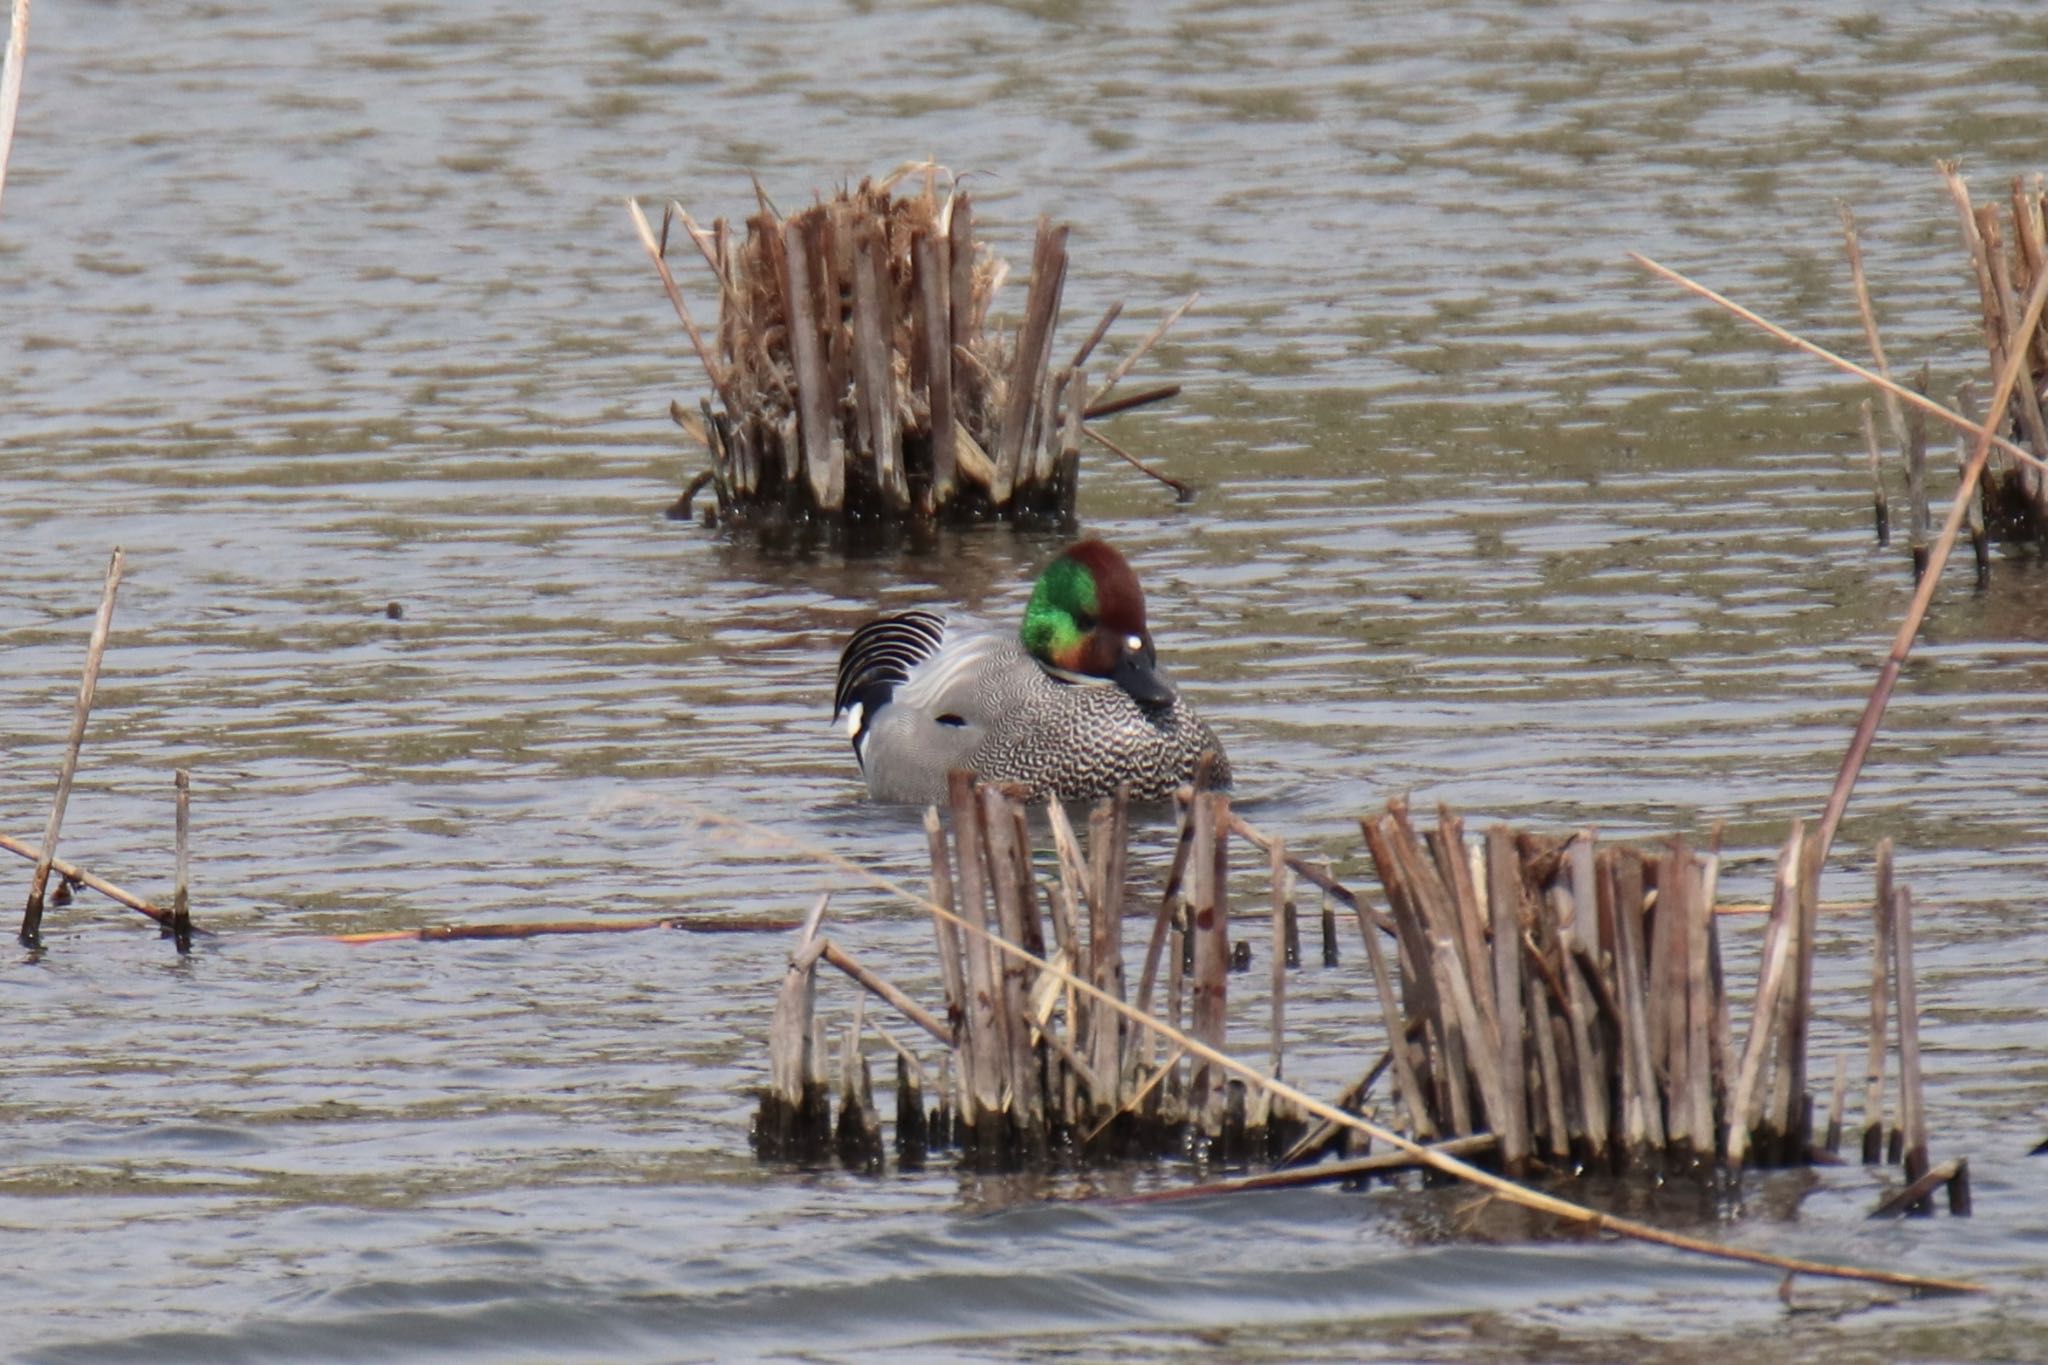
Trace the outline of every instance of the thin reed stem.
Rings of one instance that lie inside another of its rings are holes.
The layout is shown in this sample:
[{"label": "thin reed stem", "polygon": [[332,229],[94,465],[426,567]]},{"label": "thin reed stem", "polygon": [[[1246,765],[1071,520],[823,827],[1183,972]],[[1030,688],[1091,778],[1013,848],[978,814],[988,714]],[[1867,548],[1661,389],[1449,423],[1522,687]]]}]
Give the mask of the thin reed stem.
[{"label": "thin reed stem", "polygon": [[1088,406],[1098,406],[1116,386],[1165,334],[1201,297],[1197,291],[1172,309],[1134,349],[1120,360],[1090,397]]},{"label": "thin reed stem", "polygon": [[89,644],[79,692],[58,777],[58,785],[33,875],[19,935],[23,947],[35,947],[39,940],[46,888],[53,864],[57,840],[72,787],[106,645],[124,565],[123,551],[117,547],[112,553]]},{"label": "thin reed stem", "polygon": [[725,376],[706,344],[691,314],[666,260],[662,247],[637,200],[629,197],[626,201],[637,232],[657,271],[666,292],[686,331],[708,379],[726,401],[729,411],[736,407],[730,395],[726,393],[728,386]]}]

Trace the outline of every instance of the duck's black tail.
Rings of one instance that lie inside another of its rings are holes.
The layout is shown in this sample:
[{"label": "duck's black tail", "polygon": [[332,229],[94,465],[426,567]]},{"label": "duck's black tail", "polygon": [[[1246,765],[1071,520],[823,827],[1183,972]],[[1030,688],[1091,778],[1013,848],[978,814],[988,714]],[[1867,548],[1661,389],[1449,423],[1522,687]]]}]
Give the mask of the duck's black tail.
[{"label": "duck's black tail", "polygon": [[843,650],[838,668],[834,704],[835,718],[858,709],[850,737],[857,755],[869,723],[891,697],[896,687],[907,681],[911,671],[939,650],[946,622],[937,613],[915,610],[874,620],[858,628]]}]

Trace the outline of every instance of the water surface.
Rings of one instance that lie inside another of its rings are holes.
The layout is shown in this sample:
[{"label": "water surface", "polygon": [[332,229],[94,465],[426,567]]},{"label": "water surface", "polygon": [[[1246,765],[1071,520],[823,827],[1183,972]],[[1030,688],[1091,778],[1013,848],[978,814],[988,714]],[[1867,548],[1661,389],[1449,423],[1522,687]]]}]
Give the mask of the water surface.
[{"label": "water surface", "polygon": [[[0,1082],[7,1348],[32,1359],[902,1357],[1581,1358],[2039,1356],[2048,1207],[2025,1151],[2043,1136],[2048,618],[2039,559],[2002,551],[1991,592],[1951,576],[1842,831],[1830,896],[1862,894],[1875,840],[1892,836],[1923,913],[1924,1036],[1936,1153],[1972,1158],[1978,1217],[1872,1227],[1880,1180],[1856,1167],[1755,1183],[1739,1219],[1679,1203],[1658,1216],[1750,1246],[1987,1279],[1989,1301],[1871,1307],[1870,1295],[1802,1286],[1788,1310],[1765,1275],[1566,1237],[1443,1192],[1306,1192],[1147,1210],[1046,1202],[1182,1178],[1127,1170],[1038,1182],[760,1171],[744,1143],[781,940],[676,934],[347,949],[321,935],[452,922],[708,912],[790,916],[836,887],[835,933],[930,994],[921,922],[819,866],[705,828],[706,806],[914,878],[923,840],[911,816],[867,808],[827,709],[837,644],[875,606],[939,601],[1012,617],[1053,542],[992,528],[910,559],[779,558],[661,518],[697,462],[663,414],[703,388],[620,203],[629,193],[741,218],[759,178],[781,203],[928,154],[968,177],[990,238],[1021,263],[1039,212],[1075,224],[1066,336],[1127,297],[1116,353],[1190,289],[1204,299],[1141,371],[1188,385],[1179,404],[1115,420],[1117,437],[1205,490],[1188,508],[1115,463],[1088,465],[1080,514],[1140,568],[1164,660],[1226,737],[1255,818],[1366,880],[1354,819],[1399,789],[1490,819],[1638,834],[1725,822],[1729,894],[1754,895],[1788,819],[1816,812],[1910,585],[1901,554],[1873,546],[1853,390],[1640,276],[1621,253],[1644,250],[1845,351],[1859,347],[1833,206],[1855,204],[1895,364],[1932,363],[1937,394],[1982,373],[1973,302],[1932,158],[1962,154],[1982,196],[2039,162],[2046,23],[2030,10],[1948,6],[1879,18],[1848,5],[1315,4],[523,7],[455,0],[438,6],[40,6],[0,232],[1,829],[37,837],[108,551],[130,566],[63,851],[145,894],[168,895],[172,768],[192,769],[198,913],[221,932],[188,961],[103,903],[54,913],[47,950],[0,971],[13,1042]],[[1297,975],[1292,1078],[1328,1091],[1374,1046],[1357,963]],[[1828,920],[1816,1070],[1859,1043],[1863,924]]]}]

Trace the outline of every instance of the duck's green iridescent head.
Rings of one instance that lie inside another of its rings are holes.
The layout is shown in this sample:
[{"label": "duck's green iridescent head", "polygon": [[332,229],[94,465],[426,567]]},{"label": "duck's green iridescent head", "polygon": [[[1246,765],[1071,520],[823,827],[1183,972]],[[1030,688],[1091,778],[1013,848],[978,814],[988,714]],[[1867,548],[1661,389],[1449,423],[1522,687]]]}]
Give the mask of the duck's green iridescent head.
[{"label": "duck's green iridescent head", "polygon": [[1122,554],[1103,541],[1089,540],[1070,547],[1041,573],[1025,612],[1019,638],[1028,652],[1055,674],[1071,675],[1070,680],[1102,679],[1113,682],[1144,705],[1165,705],[1175,700],[1174,688],[1157,670],[1153,645],[1146,625],[1143,592]]}]

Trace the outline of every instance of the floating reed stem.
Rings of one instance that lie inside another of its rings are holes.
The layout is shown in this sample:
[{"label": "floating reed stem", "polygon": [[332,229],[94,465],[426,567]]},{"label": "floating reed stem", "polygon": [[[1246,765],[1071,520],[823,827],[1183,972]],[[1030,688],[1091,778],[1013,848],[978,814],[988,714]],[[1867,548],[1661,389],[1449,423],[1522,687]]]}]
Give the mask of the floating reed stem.
[{"label": "floating reed stem", "polygon": [[117,547],[112,553],[90,639],[79,692],[59,771],[57,788],[35,866],[18,937],[23,947],[38,947],[48,880],[53,867],[56,845],[75,774],[113,616],[114,605],[124,566],[123,551]]},{"label": "floating reed stem", "polygon": [[[539,937],[623,933],[657,930],[674,930],[698,933],[780,933],[799,927],[802,921],[776,917],[683,914],[648,918],[582,920],[550,922],[466,923],[435,925],[411,929],[363,932],[323,936],[330,942],[354,946],[402,942],[440,942],[488,940],[521,940]],[[169,928],[171,914],[149,907],[144,910]],[[207,932],[194,925],[194,933]]]}]

